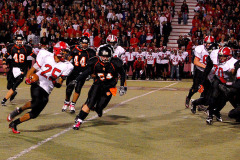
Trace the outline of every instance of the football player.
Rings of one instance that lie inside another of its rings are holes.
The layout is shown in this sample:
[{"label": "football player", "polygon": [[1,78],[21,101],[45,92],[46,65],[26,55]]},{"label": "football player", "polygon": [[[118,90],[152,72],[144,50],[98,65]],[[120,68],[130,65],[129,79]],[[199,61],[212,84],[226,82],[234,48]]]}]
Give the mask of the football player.
[{"label": "football player", "polygon": [[207,109],[203,106],[208,106],[211,100],[212,89],[211,88],[213,80],[215,73],[215,68],[218,64],[218,55],[219,49],[214,49],[206,59],[206,68],[205,68],[199,84],[199,90],[198,90],[201,94],[200,98],[199,98],[195,100],[191,101],[191,111],[194,115],[196,113],[196,109],[198,105],[198,111],[202,111],[203,110],[207,111]]},{"label": "football player", "polygon": [[160,52],[161,59],[160,62],[161,65],[160,66],[162,74],[163,79],[166,80],[167,80],[167,76],[169,65],[169,60],[171,52],[167,50],[166,46],[163,46],[162,52]]},{"label": "football player", "polygon": [[131,47],[129,47],[129,52],[128,50],[125,54],[127,58],[127,77],[128,79],[128,74],[131,66],[132,71],[133,69],[133,63],[134,65],[136,55],[134,54],[137,52],[133,52],[133,48]]},{"label": "football player", "polygon": [[[68,56],[69,47],[67,43],[61,41],[55,44],[53,49],[53,53],[47,51],[42,49],[37,55],[36,62],[31,69],[27,72],[26,79],[26,84],[31,84],[31,94],[32,100],[28,102],[23,106],[19,108],[17,108],[12,112],[8,115],[7,120],[12,122],[9,124],[9,128],[11,128],[13,133],[18,134],[21,132],[17,130],[17,125],[24,122],[37,117],[45,107],[47,105],[49,96],[52,91],[54,87],[60,88],[64,79],[69,75],[73,68],[73,66],[70,62],[66,60]],[[27,109],[31,109],[31,112],[26,113],[21,117],[13,121],[14,118],[21,113]],[[35,71],[40,80],[34,82],[30,77]]]},{"label": "football player", "polygon": [[202,78],[204,69],[206,68],[206,59],[209,55],[209,51],[207,51],[211,48],[209,48],[214,42],[214,37],[212,36],[206,36],[204,39],[203,45],[200,45],[195,48],[194,53],[195,56],[194,61],[194,69],[193,84],[191,88],[190,89],[185,101],[185,107],[188,108],[189,108],[189,103],[192,96],[198,91],[198,87]]},{"label": "football player", "polygon": [[[96,52],[93,49],[89,48],[89,38],[86,36],[82,36],[80,40],[80,44],[78,47],[77,45],[72,48],[70,54],[70,59],[74,67],[73,71],[72,72],[68,77],[66,81],[66,85],[67,85],[72,81],[82,72],[83,72],[86,66],[87,61],[92,57],[96,56]],[[82,88],[86,80],[87,79],[85,79],[80,81],[75,85],[77,86],[67,86],[66,91],[66,95],[63,107],[62,108],[62,112],[65,112],[69,106],[70,112],[71,113],[75,113],[75,105],[80,95],[81,91]],[[71,96],[74,89],[75,87],[75,91],[73,94],[73,98],[71,102],[70,101]]]},{"label": "football player", "polygon": [[32,56],[34,59],[36,56],[33,52],[32,47],[28,46],[29,45],[24,44],[24,40],[22,35],[21,34],[16,36],[15,44],[10,44],[7,48],[7,54],[4,55],[3,60],[3,68],[6,69],[7,67],[7,59],[10,64],[9,65],[9,70],[7,74],[7,80],[8,82],[7,87],[8,91],[6,95],[1,102],[2,107],[3,106],[6,106],[6,102],[10,97],[10,101],[11,101],[15,98],[16,94],[17,94],[16,89],[20,84],[23,80],[28,68],[28,64],[27,59],[28,56]]},{"label": "football player", "polygon": [[213,121],[213,115],[215,115],[217,120],[221,122],[222,120],[220,112],[221,110],[225,105],[228,100],[227,98],[221,90],[220,91],[219,85],[222,84],[226,84],[227,82],[231,82],[233,78],[232,77],[232,72],[234,68],[234,64],[238,61],[236,59],[232,57],[232,52],[231,48],[227,47],[223,47],[219,49],[218,56],[218,65],[214,67],[215,71],[214,72],[215,76],[212,83],[212,100],[208,108],[209,112],[208,116],[206,120],[207,124],[209,124],[211,125]]},{"label": "football player", "polygon": [[154,80],[155,78],[154,71],[156,60],[156,56],[157,55],[153,54],[153,49],[151,48],[148,49],[150,50],[146,53],[145,57],[146,73],[146,78],[147,80],[152,79]]},{"label": "football player", "polygon": [[112,46],[114,50],[113,57],[121,57],[121,55],[125,53],[125,49],[122,47],[118,45],[118,40],[117,36],[110,34],[106,39],[106,43]]},{"label": "football player", "polygon": [[238,60],[234,65],[234,70],[233,74],[237,76],[234,77],[236,77],[235,81],[232,82],[234,83],[219,84],[219,88],[223,93],[224,91],[225,96],[227,97],[234,108],[235,109],[230,110],[228,114],[229,117],[232,118],[236,119],[236,122],[240,122],[240,108],[239,103],[240,105],[240,98],[239,100],[240,94],[240,61]]},{"label": "football player", "polygon": [[76,81],[70,82],[72,83],[68,85],[73,85],[77,84],[75,83],[84,79],[89,75],[93,73],[96,75],[94,82],[89,91],[87,100],[86,101],[78,115],[76,116],[75,123],[73,127],[74,130],[78,130],[80,126],[83,121],[88,115],[90,111],[91,110],[95,110],[98,114],[99,118],[100,116],[101,118],[103,109],[106,107],[111,99],[112,95],[116,95],[117,90],[116,85],[118,81],[118,75],[120,74],[121,78],[120,80],[121,82],[119,92],[120,96],[121,96],[126,93],[126,88],[124,87],[125,79],[125,73],[122,60],[119,58],[111,56],[113,55],[113,52],[110,45],[103,45],[98,48],[97,55],[99,56],[96,56],[90,59],[87,64],[85,71],[77,77]]}]

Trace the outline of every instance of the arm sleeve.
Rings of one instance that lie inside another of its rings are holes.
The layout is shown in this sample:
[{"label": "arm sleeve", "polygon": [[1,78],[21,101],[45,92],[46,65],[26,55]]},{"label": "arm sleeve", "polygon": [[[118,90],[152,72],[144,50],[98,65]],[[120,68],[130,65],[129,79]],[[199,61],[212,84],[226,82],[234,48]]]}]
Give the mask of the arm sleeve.
[{"label": "arm sleeve", "polygon": [[99,60],[95,57],[93,57],[89,59],[86,66],[84,71],[82,72],[80,72],[79,76],[74,80],[79,81],[80,81],[87,78],[89,74],[90,75],[92,72],[93,74],[94,67],[95,65],[98,61]]},{"label": "arm sleeve", "polygon": [[87,75],[90,75],[92,72],[91,66],[86,66],[86,70],[85,68],[84,72],[80,72],[78,77],[75,79],[77,82],[85,79],[89,76]]}]

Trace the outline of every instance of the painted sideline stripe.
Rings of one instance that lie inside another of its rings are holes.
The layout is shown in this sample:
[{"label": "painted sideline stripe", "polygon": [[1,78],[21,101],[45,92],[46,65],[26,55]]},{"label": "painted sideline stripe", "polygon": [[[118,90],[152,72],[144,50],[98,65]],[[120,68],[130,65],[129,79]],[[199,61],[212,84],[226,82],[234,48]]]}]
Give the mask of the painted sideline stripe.
[{"label": "painted sideline stripe", "polygon": [[[25,154],[37,148],[43,144],[69,131],[73,128],[71,127],[70,127],[66,129],[46,139],[37,143],[36,145],[32,146],[31,147],[24,150],[18,154],[15,155],[7,159],[8,160],[13,160],[20,157]],[[156,90],[151,91],[146,93],[129,99],[113,106],[113,107],[108,109],[103,112],[104,113],[106,113],[117,107],[122,105],[133,100],[137,99],[158,91],[172,86],[178,83],[179,82],[174,82],[176,83],[173,83],[167,86],[160,88]],[[97,114],[93,116],[85,121],[82,122],[85,123],[85,122],[90,121],[99,117],[98,116]]]}]

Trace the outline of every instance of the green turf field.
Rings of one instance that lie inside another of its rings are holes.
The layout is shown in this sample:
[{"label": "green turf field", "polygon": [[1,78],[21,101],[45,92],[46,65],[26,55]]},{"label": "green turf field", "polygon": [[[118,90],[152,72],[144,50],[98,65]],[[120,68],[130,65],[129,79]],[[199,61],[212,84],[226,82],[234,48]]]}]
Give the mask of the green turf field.
[{"label": "green turf field", "polygon": [[[7,102],[7,107],[1,107],[0,116],[0,160],[10,159],[27,160],[115,160],[201,160],[236,160],[240,159],[240,125],[233,120],[227,117],[227,113],[232,108],[229,103],[222,111],[223,123],[214,121],[212,126],[206,125],[205,121],[206,115],[202,112],[197,112],[195,116],[184,105],[185,98],[192,83],[188,79],[180,82],[169,81],[165,82],[159,81],[128,81],[128,91],[126,95],[113,97],[101,118],[97,117],[96,113],[91,112],[87,118],[87,120],[78,131],[71,129],[74,122],[75,114],[63,113],[61,111],[65,95],[65,86],[59,89],[54,89],[49,99],[49,103],[37,119],[28,121],[18,126],[18,128],[21,132],[19,135],[13,134],[8,127],[7,116],[14,108],[22,106],[26,101],[30,100],[30,93],[29,86],[23,83],[19,87],[18,94],[12,103]],[[76,108],[78,113],[81,106],[86,99],[88,90],[92,82],[91,80],[85,84]],[[6,78],[0,75],[0,81],[1,99],[6,95]],[[192,98],[198,98],[200,94],[195,94]]]}]

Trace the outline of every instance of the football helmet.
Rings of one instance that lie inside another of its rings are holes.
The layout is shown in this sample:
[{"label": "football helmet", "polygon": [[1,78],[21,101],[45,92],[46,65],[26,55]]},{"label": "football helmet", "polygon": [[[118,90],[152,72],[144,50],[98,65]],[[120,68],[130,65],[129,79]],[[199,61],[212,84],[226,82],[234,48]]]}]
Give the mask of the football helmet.
[{"label": "football helmet", "polygon": [[133,47],[129,47],[128,50],[130,53],[133,52]]},{"label": "football helmet", "polygon": [[17,34],[19,35],[16,35],[15,42],[18,47],[20,47],[24,45],[24,38],[21,34]]},{"label": "football helmet", "polygon": [[203,41],[205,49],[209,50],[211,45],[214,43],[214,37],[212,36],[206,36],[204,39],[204,43]]},{"label": "football helmet", "polygon": [[165,52],[167,51],[167,47],[165,46],[163,46],[162,51]]},{"label": "football helmet", "polygon": [[113,54],[113,50],[111,46],[109,45],[102,45],[104,46],[100,46],[98,49],[98,56],[101,62],[102,61],[103,63],[107,63],[110,62],[111,59]]},{"label": "football helmet", "polygon": [[86,36],[82,36],[80,39],[80,45],[81,49],[86,50],[88,48],[90,41],[88,37]]},{"label": "football helmet", "polygon": [[56,43],[53,48],[53,52],[55,56],[56,56],[62,61],[66,60],[69,55],[70,48],[68,44],[62,41],[60,41]]},{"label": "football helmet", "polygon": [[232,53],[231,48],[227,47],[224,47],[220,48],[220,49],[218,53],[218,57],[219,63],[224,63],[228,60],[232,58]]},{"label": "football helmet", "polygon": [[118,38],[114,35],[110,34],[110,36],[109,34],[106,40],[106,43],[109,44],[114,48],[116,48],[118,43]]}]

